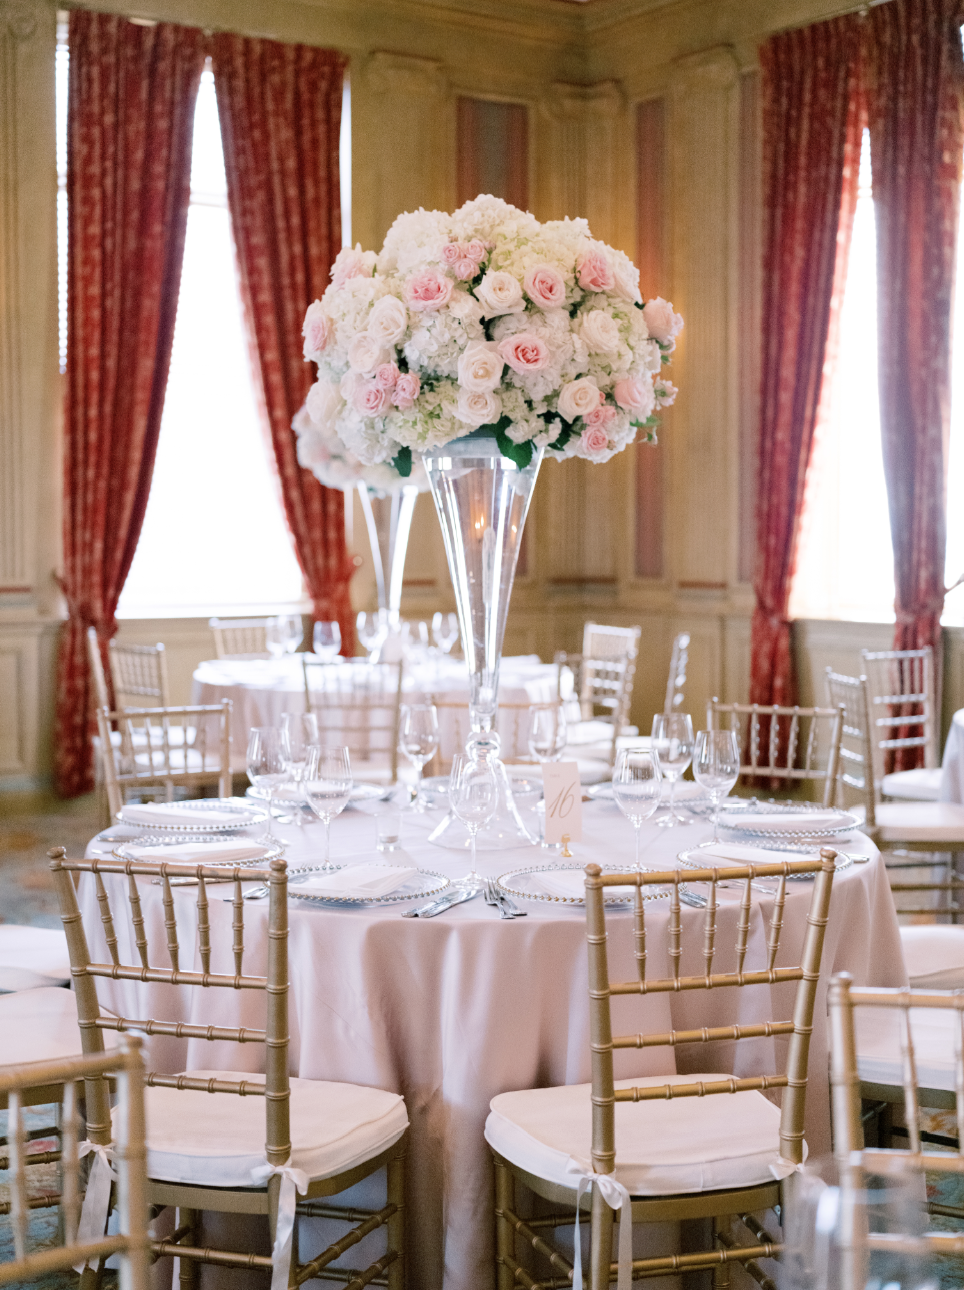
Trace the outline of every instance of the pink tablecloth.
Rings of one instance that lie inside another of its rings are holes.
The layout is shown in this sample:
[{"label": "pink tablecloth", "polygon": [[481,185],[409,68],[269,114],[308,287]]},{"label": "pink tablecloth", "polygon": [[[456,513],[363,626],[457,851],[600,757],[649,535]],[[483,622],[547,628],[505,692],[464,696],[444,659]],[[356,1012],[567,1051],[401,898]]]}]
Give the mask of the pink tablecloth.
[{"label": "pink tablecloth", "polygon": [[[589,1080],[589,1052],[585,934],[582,909],[530,902],[526,918],[503,923],[479,898],[431,921],[402,919],[399,906],[338,909],[290,900],[291,1072],[304,1077],[358,1082],[403,1093],[411,1121],[409,1192],[409,1283],[421,1290],[483,1290],[493,1286],[490,1158],[481,1133],[491,1097],[506,1090]],[[867,839],[859,835],[846,849],[874,857],[838,875],[826,941],[823,978],[844,968],[860,983],[894,986],[906,984],[894,904],[880,859]],[[616,1022],[627,1029],[667,1029],[763,1019],[768,1005],[789,1016],[792,987],[753,989],[617,1000]],[[229,1067],[261,1070],[258,1047],[153,1039],[151,1060],[166,1069]],[[820,992],[814,1017],[806,1132],[812,1154],[830,1149],[825,994]],[[577,861],[631,864],[632,830],[613,804],[586,804],[585,840],[575,848]],[[220,991],[177,991],[185,1020],[260,1025],[264,999],[252,993]],[[455,877],[467,871],[466,856],[429,845],[426,839],[438,813],[404,816],[403,845],[420,865]],[[171,1004],[169,987],[101,982],[104,1004],[143,1019]],[[349,810],[332,825],[333,858],[372,855],[376,822],[359,810]],[[706,836],[706,824],[670,830],[645,827],[643,864],[657,867]],[[794,883],[787,903],[781,963],[800,951],[811,886]],[[321,825],[282,827],[290,865],[319,862]],[[611,919],[610,958],[613,974],[634,975],[630,915],[620,913]],[[246,906],[247,971],[264,973],[266,902]],[[667,903],[655,901],[648,913],[648,951],[652,972],[667,972]],[[480,853],[480,870],[491,875],[546,861],[546,853],[529,849]],[[671,1051],[619,1053],[618,1075],[673,1071]],[[143,888],[149,936],[158,962],[166,962],[160,888]],[[720,969],[736,941],[737,893],[728,892],[719,922]],[[181,888],[174,897],[182,944],[196,943],[195,893]],[[221,962],[230,964],[231,905],[212,901],[213,938],[223,945]],[[95,956],[105,954],[92,884],[82,886],[85,917]],[[751,952],[758,957],[764,945],[764,896],[754,900]],[[728,1051],[684,1052],[707,1069],[726,1069]],[[742,1062],[772,1063],[770,1041],[760,1040],[755,1053],[741,1045]],[[239,1290],[238,1274],[209,1273],[206,1282]],[[690,941],[691,971],[702,971],[699,934]],[[129,930],[121,928],[121,953],[137,961]],[[684,920],[703,920],[699,910],[683,909]],[[362,1251],[352,1251],[350,1266],[364,1266]],[[121,879],[109,880],[114,898],[120,897]],[[88,854],[110,848],[94,839]]]},{"label": "pink tablecloth", "polygon": [[964,803],[964,708],[954,713],[948,735],[943,756],[940,800],[947,802]]}]

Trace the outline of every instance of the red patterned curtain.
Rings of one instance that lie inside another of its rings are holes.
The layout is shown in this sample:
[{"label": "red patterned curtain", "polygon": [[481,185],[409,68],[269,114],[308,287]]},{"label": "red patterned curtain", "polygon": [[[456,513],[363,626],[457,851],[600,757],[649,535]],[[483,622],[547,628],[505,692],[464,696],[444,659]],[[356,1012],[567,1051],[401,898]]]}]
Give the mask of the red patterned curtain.
[{"label": "red patterned curtain", "polygon": [[135,552],[147,504],[171,354],[190,191],[190,163],[194,106],[204,60],[203,35],[199,30],[164,24],[146,28],[116,16],[73,10],[70,14],[70,60],[68,126],[68,334],[64,456],[63,589],[69,612],[59,643],[55,768],[58,791],[68,797],[93,789],[91,748],[93,698],[86,654],[86,630],[93,624],[104,647],[116,631],[115,610]]},{"label": "red patterned curtain", "polygon": [[946,470],[949,427],[951,319],[962,159],[962,0],[894,0],[869,10],[867,91],[877,235],[880,416],[894,555],[896,598],[895,649],[933,647],[939,667],[941,655],[940,619],[944,597],[946,518]]},{"label": "red patterned curtain", "polygon": [[760,704],[793,703],[795,695],[788,604],[805,483],[819,407],[835,297],[843,283],[856,196],[860,143],[858,79],[860,19],[850,16],[775,35],[761,49],[762,74],[764,222],[761,383],[756,534],[755,608],[752,625],[750,699]]},{"label": "red patterned curtain", "polygon": [[345,57],[333,51],[217,33],[211,46],[224,150],[229,201],[246,312],[253,338],[287,521],[312,601],[314,619],[340,621],[344,654],[354,653],[354,634],[348,583],[354,569],[345,547],[343,493],[326,488],[298,464],[292,422],[313,381],[313,371],[303,358],[301,329],[307,307],[328,286],[330,266],[341,244],[339,166],[338,151]]}]

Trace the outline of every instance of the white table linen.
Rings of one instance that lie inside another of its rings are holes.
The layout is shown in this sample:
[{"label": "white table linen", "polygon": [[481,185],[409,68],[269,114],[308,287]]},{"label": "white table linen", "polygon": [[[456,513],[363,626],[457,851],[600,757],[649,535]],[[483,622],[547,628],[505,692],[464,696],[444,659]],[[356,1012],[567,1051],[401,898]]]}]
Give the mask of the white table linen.
[{"label": "white table linen", "polygon": [[964,803],[964,708],[954,713],[948,735],[943,756],[940,798],[942,802]]},{"label": "white table linen", "polygon": [[[582,907],[524,901],[527,917],[504,922],[479,896],[430,921],[399,917],[409,904],[333,907],[290,899],[291,1073],[302,1078],[354,1082],[404,1094],[411,1122],[408,1197],[410,1280],[422,1290],[478,1290],[492,1285],[491,1167],[482,1131],[492,1097],[506,1091],[586,1082],[590,1078],[585,927]],[[870,841],[858,833],[844,847],[873,857],[841,873],[835,881],[810,1057],[806,1139],[814,1156],[830,1150],[825,981],[834,971],[848,970],[858,984],[906,985],[897,921],[885,871]],[[614,1022],[621,1030],[663,1030],[758,1020],[768,1015],[790,1015],[794,986],[758,989],[656,995],[614,1000]],[[193,1068],[262,1069],[260,1047],[153,1038],[148,1061],[167,1072]],[[633,831],[613,803],[593,802],[584,806],[584,841],[574,846],[575,862],[631,865]],[[188,1020],[259,1026],[265,1001],[252,991],[179,991],[172,1005]],[[433,847],[426,839],[441,814],[403,814],[403,853],[389,857],[459,878],[468,869],[468,855]],[[679,1070],[774,1069],[772,1040],[739,1045],[735,1067],[732,1045],[680,1049]],[[138,982],[99,982],[103,1005],[140,1018],[170,1014],[171,988]],[[347,811],[332,823],[332,856],[375,859],[377,803]],[[703,822],[669,831],[644,825],[642,864],[658,868],[708,836]],[[812,885],[806,882],[790,884],[779,965],[800,953]],[[229,889],[209,886],[215,971],[232,971]],[[265,972],[267,901],[245,906],[245,972]],[[322,861],[322,826],[279,826],[291,867]],[[676,1072],[673,1053],[666,1049],[616,1053],[616,1078]],[[651,973],[668,974],[668,901],[646,905]],[[614,979],[634,976],[630,913],[610,916],[610,968]],[[532,847],[478,854],[484,876],[548,862],[549,853]],[[733,957],[740,892],[720,891],[718,971]],[[166,963],[161,889],[142,883],[145,917],[154,960]],[[173,896],[182,945],[196,944],[196,892],[179,887]],[[81,883],[81,895],[94,956],[106,955],[92,883]],[[751,954],[764,953],[769,896],[754,892]],[[117,907],[119,946],[126,961],[138,962],[131,932]],[[691,934],[682,969],[702,972],[701,936]],[[87,854],[110,854],[110,844],[95,838]],[[683,908],[684,924],[704,918],[701,910]],[[123,879],[110,878],[113,902],[122,895]],[[347,1257],[352,1266],[364,1266],[360,1248]],[[217,1283],[235,1287],[233,1272]],[[133,830],[113,829],[110,836],[133,835]]]}]

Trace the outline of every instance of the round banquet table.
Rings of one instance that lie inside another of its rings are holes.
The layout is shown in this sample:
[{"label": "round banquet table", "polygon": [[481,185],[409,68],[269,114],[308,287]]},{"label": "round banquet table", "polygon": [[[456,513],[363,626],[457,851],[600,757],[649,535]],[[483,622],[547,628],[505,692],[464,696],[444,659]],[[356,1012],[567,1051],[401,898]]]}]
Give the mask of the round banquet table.
[{"label": "round banquet table", "polygon": [[[585,1082],[590,1079],[585,929],[582,907],[522,901],[528,917],[504,921],[478,897],[428,921],[400,917],[407,904],[335,906],[289,899],[291,1073],[301,1077],[358,1083],[403,1093],[411,1122],[408,1183],[409,1284],[424,1290],[479,1290],[493,1286],[491,1162],[482,1131],[491,1098],[502,1091]],[[834,972],[848,970],[859,985],[906,986],[898,925],[886,875],[874,845],[859,832],[840,846],[871,858],[842,871],[835,880],[811,1049],[806,1133],[811,1155],[830,1150],[825,981]],[[615,999],[614,1022],[624,1030],[669,1030],[791,1016],[793,985]],[[228,1025],[263,1025],[263,1000],[252,992],[205,991],[100,979],[102,1005],[138,1018],[160,1017]],[[153,1037],[147,1059],[156,1069],[262,1069],[260,1047]],[[633,830],[612,802],[596,801],[585,805],[583,841],[573,845],[574,861],[632,866]],[[403,813],[402,842],[411,862],[454,878],[468,871],[468,855],[426,842],[440,813]],[[771,1039],[738,1045],[715,1044],[710,1055],[698,1044],[679,1050],[679,1070],[772,1071]],[[335,863],[375,858],[377,803],[348,809],[332,823],[332,855]],[[709,825],[704,822],[671,829],[644,826],[642,865],[668,868],[679,851],[709,837]],[[790,884],[778,965],[799,960],[812,883]],[[323,825],[277,825],[291,867],[321,863]],[[245,903],[245,972],[265,973],[267,901]],[[634,977],[630,912],[607,916],[612,979]],[[667,900],[646,904],[649,971],[668,975]],[[210,887],[212,943],[223,947],[224,971],[232,971],[230,887]],[[616,1077],[676,1071],[671,1049],[617,1052]],[[153,962],[167,966],[161,889],[140,879]],[[724,970],[735,943],[739,891],[720,890],[716,970]],[[479,854],[479,870],[489,876],[546,862],[550,854],[535,847]],[[79,891],[94,961],[106,954],[93,883],[84,877]],[[684,907],[684,971],[701,971],[702,910]],[[196,944],[196,888],[177,888],[173,895],[181,945]],[[771,897],[754,891],[750,955],[763,953]],[[246,1274],[207,1269],[204,1286],[259,1285]],[[117,826],[88,846],[88,856],[109,855],[116,840],[137,832]],[[107,876],[116,922],[124,923],[123,876]],[[138,962],[129,927],[120,926],[121,961]],[[345,1256],[349,1266],[365,1267],[361,1248]],[[302,1254],[324,1247],[308,1239]]]},{"label": "round banquet table", "polygon": [[942,773],[940,793],[940,800],[945,802],[964,803],[964,708],[954,713],[945,746],[942,762]]},{"label": "round banquet table", "polygon": [[[192,704],[211,704],[232,699],[232,732],[234,753],[243,760],[249,730],[254,726],[279,724],[282,713],[305,711],[304,672],[299,653],[276,659],[218,659],[201,662],[193,674]],[[543,663],[536,654],[503,658],[500,669],[500,704],[498,728],[503,740],[502,756],[510,760],[527,754],[527,725],[525,709],[531,703],[550,703],[556,698],[557,666]],[[468,704],[469,675],[464,661],[445,657],[436,662],[406,663],[403,685],[403,702],[420,702],[430,693],[434,701],[447,704]],[[441,756],[447,761],[462,741],[457,735],[455,713],[440,711]],[[366,662],[354,659],[348,666],[364,668]]]}]

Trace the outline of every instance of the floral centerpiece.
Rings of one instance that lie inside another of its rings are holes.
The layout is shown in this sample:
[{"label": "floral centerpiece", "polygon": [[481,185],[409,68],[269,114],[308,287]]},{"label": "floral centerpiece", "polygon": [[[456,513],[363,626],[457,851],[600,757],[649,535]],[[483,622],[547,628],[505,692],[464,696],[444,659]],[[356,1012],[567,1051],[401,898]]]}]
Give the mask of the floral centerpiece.
[{"label": "floral centerpiece", "polygon": [[308,309],[303,329],[305,357],[318,364],[318,378],[310,393],[308,411],[315,427],[337,435],[350,453],[367,466],[391,465],[400,477],[408,476],[415,456],[486,427],[494,432],[501,452],[524,469],[538,448],[558,459],[576,456],[602,463],[627,446],[641,429],[652,442],[657,410],[673,401],[676,390],[662,375],[683,320],[661,298],[642,303],[636,268],[625,254],[594,239],[585,219],[538,222],[533,216],[491,196],[480,196],[452,214],[421,210],[396,218],[380,253],[344,248],[335,260],[330,287]]},{"label": "floral centerpiece", "polygon": [[420,492],[428,490],[428,480],[420,463],[416,462],[410,474],[405,478],[388,462],[366,464],[348,450],[330,421],[313,419],[310,405],[318,387],[316,383],[306,402],[294,417],[292,427],[297,437],[297,452],[299,464],[312,472],[325,487],[349,490],[362,484],[369,493],[377,497],[392,495],[405,487],[414,486]]}]

